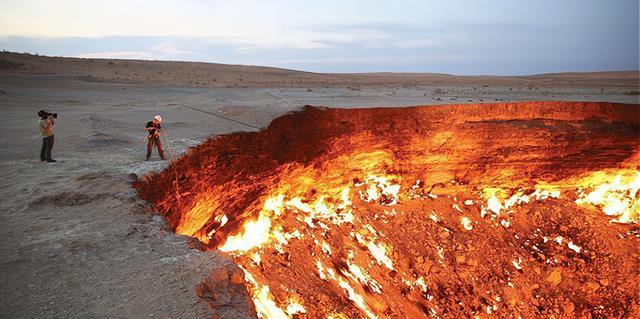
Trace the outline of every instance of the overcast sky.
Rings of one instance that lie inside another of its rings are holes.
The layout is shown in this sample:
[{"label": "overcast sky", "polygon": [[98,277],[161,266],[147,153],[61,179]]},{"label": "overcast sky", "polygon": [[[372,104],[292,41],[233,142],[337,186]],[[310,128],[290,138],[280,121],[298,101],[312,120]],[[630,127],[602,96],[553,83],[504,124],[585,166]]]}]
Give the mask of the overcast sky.
[{"label": "overcast sky", "polygon": [[255,0],[1,0],[0,5],[0,47],[4,50],[63,56],[198,61],[238,64],[264,65],[320,72],[437,72],[466,75],[479,74],[513,75],[568,71],[639,70],[639,0],[484,0],[416,1],[336,0],[308,1],[299,0],[263,1]]}]

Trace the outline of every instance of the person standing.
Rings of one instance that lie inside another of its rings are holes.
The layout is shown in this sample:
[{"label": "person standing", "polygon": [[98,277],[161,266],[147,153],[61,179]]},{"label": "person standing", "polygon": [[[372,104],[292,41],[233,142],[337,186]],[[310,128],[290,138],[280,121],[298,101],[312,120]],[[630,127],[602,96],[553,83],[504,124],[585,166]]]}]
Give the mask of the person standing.
[{"label": "person standing", "polygon": [[161,160],[165,160],[164,154],[160,138],[162,117],[160,115],[156,115],[153,120],[147,123],[146,128],[148,134],[147,138],[148,140],[146,158],[147,162],[150,159],[154,144],[157,148]]},{"label": "person standing", "polygon": [[50,163],[57,162],[53,160],[51,154],[54,143],[54,139],[53,128],[55,124],[54,118],[58,118],[56,113],[50,113],[42,110],[37,113],[40,118],[38,122],[39,131],[42,138],[42,144],[41,148],[40,157],[41,161]]}]

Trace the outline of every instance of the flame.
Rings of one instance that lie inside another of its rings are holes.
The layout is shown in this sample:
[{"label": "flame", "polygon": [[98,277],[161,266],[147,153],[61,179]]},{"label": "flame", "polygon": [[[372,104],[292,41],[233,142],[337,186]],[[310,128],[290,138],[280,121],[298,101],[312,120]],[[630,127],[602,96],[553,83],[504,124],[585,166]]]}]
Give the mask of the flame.
[{"label": "flame", "polygon": [[575,203],[584,205],[587,204],[601,208],[605,215],[618,217],[611,221],[622,223],[638,222],[640,218],[640,198],[639,194],[640,184],[640,171],[630,170],[621,170],[617,171],[605,171],[595,172],[585,177],[578,182],[578,190],[579,196]]},{"label": "flame", "polygon": [[[372,262],[389,270],[395,270],[390,247],[382,241],[383,235],[371,225],[362,223],[353,216],[352,188],[356,188],[362,202],[386,206],[398,204],[402,197],[400,184],[391,183],[389,177],[368,175],[362,182],[340,186],[335,185],[327,191],[317,193],[314,199],[308,200],[301,196],[293,196],[283,193],[280,187],[264,200],[263,208],[257,220],[250,220],[244,223],[242,232],[227,239],[219,249],[242,256],[246,253],[256,266],[263,261],[258,252],[248,253],[270,245],[281,254],[286,254],[286,247],[291,240],[298,240],[305,237],[300,228],[291,232],[284,232],[279,223],[280,219],[292,213],[307,229],[327,231],[330,225],[338,227],[346,223],[361,228],[352,234],[353,238],[369,252]],[[504,216],[496,221],[505,228],[511,227],[507,217],[516,206],[557,198],[563,193],[579,193],[578,204],[596,205],[609,215],[624,216],[618,220],[628,221],[637,216],[638,194],[640,175],[638,171],[620,171],[612,177],[611,172],[596,172],[584,178],[565,180],[552,184],[540,183],[530,187],[518,187],[514,189],[505,189],[497,187],[483,189],[478,198],[464,200],[465,206],[472,206],[477,202],[496,216]],[[345,262],[346,268],[340,273],[317,258],[315,264],[319,278],[340,287],[348,299],[369,318],[380,318],[368,302],[372,297],[358,292],[365,288],[372,293],[381,295],[385,293],[383,287],[361,264],[356,263],[355,253],[350,251]],[[244,269],[253,287],[253,298],[260,316],[266,318],[289,318],[294,315],[306,313],[306,309],[299,303],[291,301],[284,311],[273,299],[268,286],[257,283],[248,269]],[[332,256],[334,248],[324,239],[313,239],[314,243],[325,256]],[[426,293],[427,287],[424,276],[412,281],[404,280],[408,285]],[[460,216],[460,222],[465,230],[472,230],[474,223],[468,216]],[[570,241],[567,247],[579,254],[582,248]],[[512,262],[516,269],[522,270],[521,259]],[[440,220],[433,211],[429,217],[436,223]],[[462,213],[462,208],[456,206],[454,197],[453,208]],[[306,192],[298,189],[293,195]],[[446,257],[439,251],[442,261]],[[401,177],[391,176],[395,181]],[[334,312],[333,317],[342,315]]]},{"label": "flame", "polygon": [[244,231],[243,233],[228,237],[224,244],[218,248],[223,252],[241,251],[247,251],[255,247],[258,247],[267,242],[269,238],[269,232],[271,224],[270,218],[261,215],[258,220],[246,222],[243,227]]},{"label": "flame", "polygon": [[196,202],[193,208],[183,215],[180,222],[176,228],[175,232],[182,235],[193,236],[205,225],[211,213],[215,211],[218,206],[213,200],[208,197],[205,197]]},{"label": "flame", "polygon": [[355,305],[364,312],[367,317],[371,319],[376,319],[378,318],[372,311],[366,303],[363,297],[354,290],[349,283],[342,279],[338,279],[339,286],[344,289],[347,293],[347,297],[354,302]]},{"label": "flame", "polygon": [[[245,280],[253,286],[252,292],[252,296],[258,317],[260,318],[279,319],[289,319],[292,317],[287,312],[282,310],[275,302],[268,286],[266,285],[259,284],[250,272],[241,267],[245,274]],[[294,309],[297,308],[297,305],[293,305]]]},{"label": "flame", "polygon": [[487,208],[495,214],[499,214],[503,207],[501,202],[505,196],[504,190],[497,188],[484,188],[482,192],[482,197],[487,198]]},{"label": "flame", "polygon": [[357,279],[361,284],[366,286],[370,288],[374,292],[380,294],[382,293],[382,287],[373,279],[367,274],[358,266],[349,262],[348,267],[349,275],[353,278]]},{"label": "flame", "polygon": [[[340,179],[332,170],[320,176],[308,169],[292,166],[287,179],[291,182],[275,187],[262,201],[262,208],[257,219],[245,221],[237,234],[229,236],[219,249],[238,257],[247,256],[254,266],[264,264],[264,258],[260,253],[264,247],[271,247],[281,254],[286,254],[286,247],[291,240],[305,237],[300,228],[290,232],[283,231],[280,225],[282,217],[293,216],[311,230],[328,230],[330,225],[337,227],[346,224],[362,227],[361,231],[354,234],[354,239],[368,250],[372,259],[378,264],[393,271],[393,262],[389,255],[389,247],[380,240],[378,231],[370,225],[360,224],[353,214],[352,188],[356,188],[363,202],[392,206],[399,202],[401,186],[395,182],[399,176],[381,173],[379,166],[390,163],[384,151],[364,154],[356,154],[347,159],[343,158],[339,159],[359,167],[355,170],[367,177],[361,178]],[[354,262],[352,252],[345,268],[341,275],[318,259],[316,263],[318,275],[321,279],[332,282],[342,289],[346,297],[350,300],[370,318],[379,318],[367,304],[366,299],[353,284],[358,284],[378,294],[382,294],[382,286],[368,274],[366,270]],[[295,314],[305,313],[305,308],[293,301],[284,310],[275,302],[268,286],[258,282],[250,265],[245,265],[245,279],[252,287],[252,296],[259,316],[266,318],[286,318]],[[331,245],[324,240],[313,239],[315,243],[327,257],[333,253]],[[308,197],[308,188],[314,187],[321,190],[312,197]],[[196,217],[202,209],[202,204],[190,214]],[[335,181],[336,176],[344,185]],[[318,184],[324,185],[319,189]]]},{"label": "flame", "polygon": [[611,222],[624,223],[637,223],[640,219],[640,170],[634,169],[622,169],[614,170],[613,169],[592,172],[580,177],[575,177],[552,183],[540,183],[533,186],[534,191],[527,195],[522,191],[522,187],[511,196],[506,195],[511,191],[498,188],[484,188],[480,196],[486,199],[485,207],[490,211],[497,214],[516,205],[528,204],[530,199],[541,200],[552,198],[560,198],[562,192],[575,194],[577,198],[574,202],[580,205],[590,205],[600,208],[605,215],[617,217]]},{"label": "flame", "polygon": [[381,243],[376,244],[372,241],[367,242],[367,247],[375,259],[378,263],[383,265],[392,271],[394,269],[392,260],[387,256],[387,250],[386,246]]},{"label": "flame", "polygon": [[[338,272],[318,258],[315,262],[318,277],[324,281],[335,284],[353,304],[368,318],[386,317],[376,312],[370,303],[376,303],[365,291],[384,296],[384,288],[370,273],[372,265],[378,265],[390,270],[395,270],[394,261],[390,256],[391,247],[383,242],[384,236],[370,224],[363,223],[353,215],[354,203],[351,197],[354,187],[363,203],[387,206],[399,204],[402,197],[402,186],[389,180],[400,180],[400,176],[379,176],[371,174],[359,182],[340,186],[334,185],[323,192],[317,192],[313,198],[297,195],[307,193],[302,189],[278,188],[263,200],[263,207],[257,220],[246,221],[240,233],[229,237],[219,249],[228,252],[232,252],[238,257],[246,255],[256,266],[263,262],[260,252],[266,247],[271,247],[280,254],[286,254],[286,246],[293,240],[299,240],[307,236],[303,227],[286,233],[282,228],[280,219],[293,216],[309,230],[319,230],[324,234],[331,226],[338,227],[347,224],[360,229],[352,233],[352,238],[369,252],[372,263],[361,263],[363,256],[356,257],[355,251],[349,251],[345,261],[346,268]],[[478,197],[464,200],[465,207],[472,206],[477,202],[495,216],[503,216],[496,221],[505,228],[511,227],[508,217],[516,206],[528,205],[533,202],[560,198],[562,194],[576,193],[578,197],[575,203],[600,207],[606,215],[620,216],[617,221],[637,221],[638,193],[640,182],[640,171],[607,171],[594,173],[582,178],[574,178],[553,183],[540,183],[530,187],[521,186],[511,190],[498,187],[484,188]],[[288,305],[281,307],[275,302],[268,286],[257,282],[249,269],[244,269],[247,282],[253,286],[252,294],[259,316],[265,318],[290,318],[297,314],[305,314],[306,310],[298,301],[290,300]],[[313,242],[325,256],[331,256],[335,253],[330,243],[323,239],[314,238]],[[413,280],[402,279],[406,284],[426,294],[428,288],[423,276]],[[475,224],[470,217],[460,216],[460,222],[465,230],[472,230]],[[570,241],[566,247],[578,253],[582,251],[581,247]],[[522,270],[522,259],[518,258],[512,262],[515,269]],[[432,211],[429,217],[436,223],[441,219]],[[462,212],[454,197],[453,209]],[[442,262],[446,258],[440,248],[438,252]],[[333,317],[344,316],[339,313],[333,313]],[[555,240],[564,243],[559,235]],[[310,182],[305,178],[304,186]],[[287,189],[290,194],[282,191]]]}]

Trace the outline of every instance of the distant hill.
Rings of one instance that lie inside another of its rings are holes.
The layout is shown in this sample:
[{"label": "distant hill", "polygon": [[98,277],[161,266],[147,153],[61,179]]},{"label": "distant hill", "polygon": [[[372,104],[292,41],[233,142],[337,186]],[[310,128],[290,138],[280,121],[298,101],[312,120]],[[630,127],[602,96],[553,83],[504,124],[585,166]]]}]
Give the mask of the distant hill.
[{"label": "distant hill", "polygon": [[591,72],[579,73],[560,73],[520,76],[458,76],[434,73],[316,73],[269,67],[192,62],[135,60],[53,57],[7,52],[1,52],[0,57],[0,74],[22,74],[72,76],[89,76],[97,81],[136,83],[164,84],[209,87],[299,87],[349,85],[382,85],[386,86],[421,85],[479,85],[538,87],[623,87],[637,90],[640,86],[640,71]]}]

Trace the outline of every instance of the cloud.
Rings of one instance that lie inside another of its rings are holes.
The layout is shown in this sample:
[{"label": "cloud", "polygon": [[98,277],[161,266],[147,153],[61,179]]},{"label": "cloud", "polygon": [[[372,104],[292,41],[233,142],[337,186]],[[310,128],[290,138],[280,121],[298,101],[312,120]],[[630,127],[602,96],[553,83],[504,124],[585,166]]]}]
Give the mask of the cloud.
[{"label": "cloud", "polygon": [[338,56],[336,57],[308,58],[294,59],[279,59],[258,61],[260,65],[287,65],[298,64],[321,65],[325,65],[329,64],[334,65],[352,65],[356,64],[361,65],[382,64],[393,65],[401,65],[408,62],[417,63],[423,63],[431,60],[433,58],[429,56],[411,56],[400,60],[392,56],[368,56],[352,57]]},{"label": "cloud", "polygon": [[243,40],[231,40],[230,43],[242,45],[235,50],[239,53],[244,53],[262,50],[289,49],[314,49],[327,48],[331,46],[327,44],[317,41],[307,40],[291,42],[259,42]]},{"label": "cloud", "polygon": [[171,41],[166,41],[146,47],[138,47],[143,50],[128,51],[120,50],[116,48],[112,51],[102,51],[83,53],[79,53],[71,56],[83,58],[96,58],[119,59],[153,60],[174,59],[179,59],[179,56],[191,54],[194,52],[180,49]]},{"label": "cloud", "polygon": [[309,27],[301,27],[309,36],[313,41],[339,46],[347,44],[358,44],[369,49],[380,49],[392,47],[402,49],[414,49],[438,46],[442,44],[444,39],[449,31],[444,29],[430,29],[409,24],[380,22],[382,23],[351,24],[331,25],[320,25]]},{"label": "cloud", "polygon": [[396,47],[405,49],[420,48],[435,46],[439,44],[439,42],[433,39],[425,38],[417,39],[409,39],[405,40],[397,41],[394,42]]},{"label": "cloud", "polygon": [[190,51],[182,50],[177,48],[174,43],[168,42],[165,42],[152,46],[151,48],[152,51],[165,55],[180,55],[193,53]]},{"label": "cloud", "polygon": [[117,59],[127,59],[148,60],[157,59],[151,52],[139,51],[114,51],[110,52],[96,52],[77,54],[72,57],[85,58],[94,58]]}]

